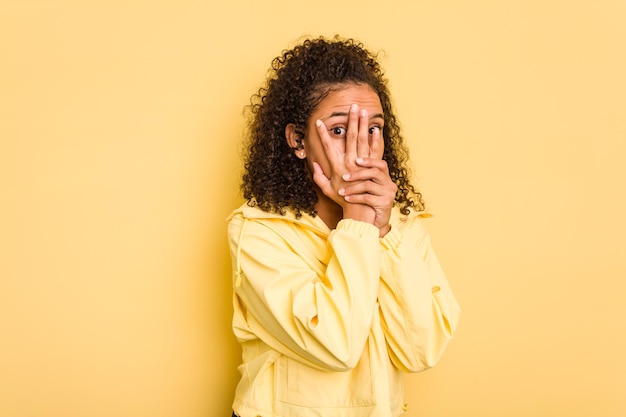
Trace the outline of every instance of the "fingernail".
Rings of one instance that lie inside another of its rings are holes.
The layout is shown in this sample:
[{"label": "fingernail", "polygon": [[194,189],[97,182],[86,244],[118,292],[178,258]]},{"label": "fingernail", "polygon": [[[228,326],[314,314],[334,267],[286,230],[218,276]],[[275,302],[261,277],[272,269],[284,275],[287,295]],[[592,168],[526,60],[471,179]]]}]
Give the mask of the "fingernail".
[{"label": "fingernail", "polygon": [[317,118],[316,122],[315,122],[317,127],[321,127],[322,125],[322,121],[318,119]]},{"label": "fingernail", "polygon": [[342,177],[344,180],[349,180],[350,178],[350,174],[348,173],[345,174],[343,174]]},{"label": "fingernail", "polygon": [[357,104],[352,104],[350,108],[351,111],[356,111],[358,107]]},{"label": "fingernail", "polygon": [[357,157],[356,162],[360,164],[361,163],[363,162],[363,158],[358,158]]},{"label": "fingernail", "polygon": [[338,194],[343,196],[345,194],[345,190],[346,189],[342,188],[338,190]]},{"label": "fingernail", "polygon": [[361,110],[360,113],[361,116],[365,116],[367,115],[367,111],[365,110]]}]

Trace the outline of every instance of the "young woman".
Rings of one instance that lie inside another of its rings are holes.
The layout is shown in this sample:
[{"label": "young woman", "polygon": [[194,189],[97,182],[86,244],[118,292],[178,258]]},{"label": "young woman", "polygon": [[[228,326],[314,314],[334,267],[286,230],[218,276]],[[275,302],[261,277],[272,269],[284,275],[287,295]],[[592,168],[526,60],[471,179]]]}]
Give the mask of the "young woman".
[{"label": "young woman", "polygon": [[242,347],[241,379],[237,387],[232,410],[240,417],[324,417],[399,416],[406,407],[403,396],[403,372],[418,372],[432,367],[440,358],[457,325],[459,308],[435,255],[422,222],[424,204],[408,178],[407,156],[383,73],[375,56],[354,40],[316,38],[307,40],[273,60],[267,84],[253,97],[242,191],[247,202],[230,215],[228,232],[233,268],[233,330]]}]

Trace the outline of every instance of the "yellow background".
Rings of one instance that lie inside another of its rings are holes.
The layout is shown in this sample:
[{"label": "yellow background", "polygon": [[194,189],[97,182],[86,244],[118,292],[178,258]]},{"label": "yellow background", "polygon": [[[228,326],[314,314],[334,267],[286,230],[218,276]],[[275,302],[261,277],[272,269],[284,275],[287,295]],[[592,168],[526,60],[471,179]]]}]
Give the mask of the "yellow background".
[{"label": "yellow background", "polygon": [[192,417],[229,415],[240,351],[230,332],[230,267],[225,236],[225,217],[238,204],[239,150],[243,124],[242,109],[263,79],[271,59],[304,35],[340,34],[358,38],[375,50],[386,50],[383,60],[409,145],[419,185],[435,218],[429,223],[434,243],[463,309],[459,332],[437,369],[408,377],[408,417],[489,417],[514,416],[623,417],[626,413],[626,244],[625,200],[626,112],[626,1],[579,1],[251,1],[1,1],[0,14],[0,417]]}]

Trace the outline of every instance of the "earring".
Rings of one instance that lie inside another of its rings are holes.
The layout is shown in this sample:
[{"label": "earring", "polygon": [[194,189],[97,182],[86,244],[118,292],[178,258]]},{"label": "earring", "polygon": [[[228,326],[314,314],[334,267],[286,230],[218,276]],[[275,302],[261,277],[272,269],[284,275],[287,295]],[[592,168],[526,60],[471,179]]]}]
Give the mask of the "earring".
[{"label": "earring", "polygon": [[300,151],[299,154],[300,157],[304,157],[305,154],[304,151]]}]

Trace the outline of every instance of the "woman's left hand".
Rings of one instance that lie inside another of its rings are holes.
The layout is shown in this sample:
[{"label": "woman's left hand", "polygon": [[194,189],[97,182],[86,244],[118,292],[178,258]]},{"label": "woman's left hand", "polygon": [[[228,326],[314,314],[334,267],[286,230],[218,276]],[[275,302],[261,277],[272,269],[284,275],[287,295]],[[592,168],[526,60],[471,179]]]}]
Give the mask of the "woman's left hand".
[{"label": "woman's left hand", "polygon": [[381,159],[367,158],[356,158],[356,164],[361,168],[349,172],[343,175],[343,178],[349,185],[339,190],[339,194],[343,196],[348,202],[367,205],[373,208],[375,213],[374,225],[380,229],[380,237],[384,236],[390,229],[389,221],[397,190],[397,186],[390,177],[387,162]]}]

